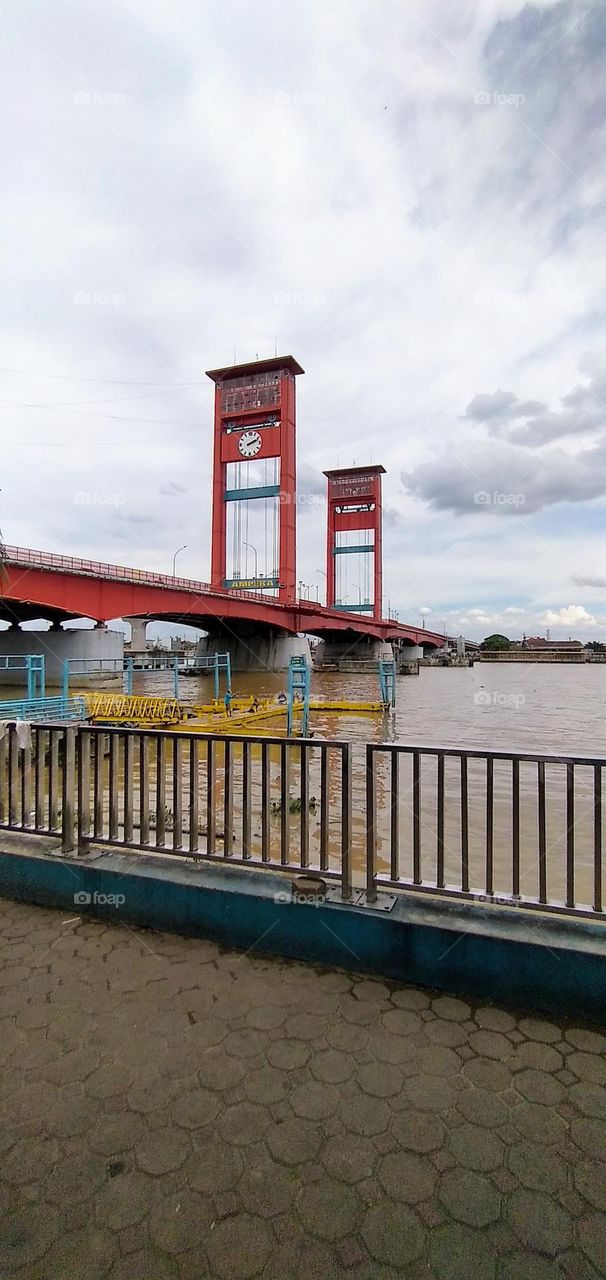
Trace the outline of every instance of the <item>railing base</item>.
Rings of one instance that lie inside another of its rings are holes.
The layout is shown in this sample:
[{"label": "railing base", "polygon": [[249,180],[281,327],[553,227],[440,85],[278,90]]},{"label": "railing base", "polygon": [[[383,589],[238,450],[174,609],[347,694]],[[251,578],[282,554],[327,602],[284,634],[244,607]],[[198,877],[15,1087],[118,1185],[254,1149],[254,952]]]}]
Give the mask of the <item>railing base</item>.
[{"label": "railing base", "polygon": [[377,892],[375,897],[369,899],[365,891],[358,891],[356,900],[352,905],[359,907],[363,907],[368,910],[382,912],[390,912],[393,908],[397,900],[397,895],[393,893]]},{"label": "railing base", "polygon": [[[605,926],[601,923],[560,917],[529,918],[529,912],[485,907],[476,903],[456,903],[399,896],[389,911],[342,901],[337,888],[328,887],[326,899],[313,904],[293,902],[284,890],[290,883],[284,875],[236,867],[226,867],[103,850],[93,845],[90,856],[67,860],[57,854],[55,842],[41,853],[42,838],[4,833],[0,835],[0,895],[86,917],[97,916],[135,926],[216,939],[225,945],[248,952],[265,953],[360,972],[507,1005],[602,1023],[606,1006]],[[57,915],[57,937],[61,935],[62,917]]]}]

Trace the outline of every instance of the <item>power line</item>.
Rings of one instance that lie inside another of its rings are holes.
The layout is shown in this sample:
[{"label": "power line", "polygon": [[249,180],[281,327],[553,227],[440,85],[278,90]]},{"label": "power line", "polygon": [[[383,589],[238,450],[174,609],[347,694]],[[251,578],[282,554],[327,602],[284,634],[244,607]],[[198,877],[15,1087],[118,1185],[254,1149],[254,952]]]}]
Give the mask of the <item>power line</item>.
[{"label": "power line", "polygon": [[[113,397],[109,399],[65,402],[2,402],[3,407],[45,409],[68,408],[72,406],[83,405],[97,405],[127,402],[150,398],[159,395],[168,395],[173,394],[174,388],[168,388],[164,390],[147,391],[138,395],[126,397]],[[194,384],[188,385],[184,384],[181,390],[192,390],[201,384]]]},{"label": "power line", "polygon": [[[92,413],[82,410],[63,408],[62,412],[74,414],[78,416],[85,416],[90,418],[142,423],[150,425],[158,425],[168,427],[182,427],[197,428],[199,424],[192,422],[174,422],[161,420],[141,418],[105,413]],[[52,409],[55,406],[41,406],[29,405],[28,408]],[[0,401],[0,406],[5,407],[13,407],[10,403]]]},{"label": "power line", "polygon": [[93,378],[74,375],[68,375],[29,370],[23,370],[0,366],[0,372],[12,373],[24,376],[38,377],[81,382],[88,382],[112,385],[141,386],[164,386],[168,387],[205,386],[206,382],[192,382],[192,383],[161,381],[131,380],[120,380],[101,378]]}]

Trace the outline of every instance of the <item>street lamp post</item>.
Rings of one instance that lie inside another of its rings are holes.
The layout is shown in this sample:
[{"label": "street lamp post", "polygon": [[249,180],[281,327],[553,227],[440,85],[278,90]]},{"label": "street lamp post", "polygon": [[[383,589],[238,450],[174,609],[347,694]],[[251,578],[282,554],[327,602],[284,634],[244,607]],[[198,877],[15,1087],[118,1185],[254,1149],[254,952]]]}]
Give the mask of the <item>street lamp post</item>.
[{"label": "street lamp post", "polygon": [[243,545],[244,545],[253,551],[255,559],[255,567],[254,574],[256,580],[258,577],[258,555],[256,547],[252,544],[243,539]]},{"label": "street lamp post", "polygon": [[176,576],[176,560],[178,555],[182,551],[187,548],[187,544],[185,544],[176,550],[173,557],[173,576]]}]

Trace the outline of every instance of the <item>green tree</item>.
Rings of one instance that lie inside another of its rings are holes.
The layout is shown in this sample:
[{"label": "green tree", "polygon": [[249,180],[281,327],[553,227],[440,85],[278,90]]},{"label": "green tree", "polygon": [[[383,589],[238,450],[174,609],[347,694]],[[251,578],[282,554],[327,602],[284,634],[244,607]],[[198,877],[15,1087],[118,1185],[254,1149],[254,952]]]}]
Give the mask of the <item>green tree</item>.
[{"label": "green tree", "polygon": [[493,633],[484,639],[479,648],[485,650],[499,650],[504,651],[511,649],[511,641],[504,635],[497,633]]}]

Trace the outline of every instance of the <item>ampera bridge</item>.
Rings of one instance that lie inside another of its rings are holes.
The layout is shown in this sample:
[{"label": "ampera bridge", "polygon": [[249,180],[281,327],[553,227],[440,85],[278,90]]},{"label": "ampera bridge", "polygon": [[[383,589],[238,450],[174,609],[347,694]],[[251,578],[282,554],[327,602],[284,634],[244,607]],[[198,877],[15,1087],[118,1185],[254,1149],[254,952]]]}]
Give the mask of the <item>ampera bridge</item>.
[{"label": "ampera bridge", "polygon": [[[119,617],[131,623],[133,648],[144,648],[146,622],[153,620],[187,624],[205,631],[203,651],[230,650],[234,669],[284,669],[290,656],[307,651],[307,635],[321,638],[326,659],[349,653],[362,657],[405,655],[408,660],[445,644],[445,636],[383,616],[381,465],[326,471],[326,498],[315,497],[326,513],[326,603],[301,598],[297,588],[297,475],[295,377],[304,371],[291,355],[208,371],[215,385],[211,559],[210,583],[10,545],[6,547],[0,591],[0,618],[12,626],[3,636],[3,652],[19,654],[43,648],[60,664],[64,657],[110,658],[119,656],[123,642],[121,633],[104,630],[104,624]],[[19,631],[19,623],[40,619],[51,621],[52,632]],[[63,621],[86,618],[98,624],[94,630],[61,630]]]}]

